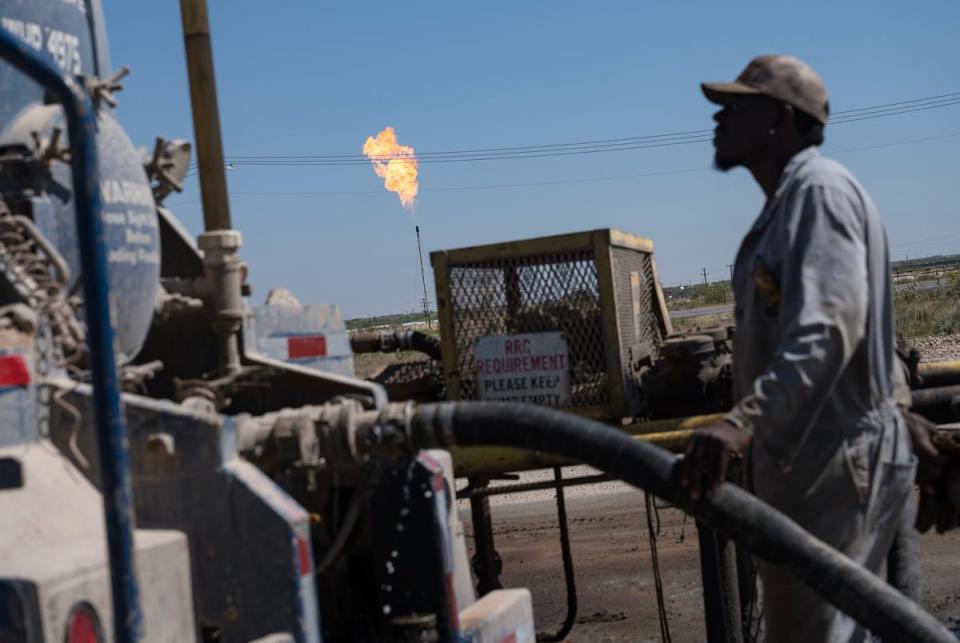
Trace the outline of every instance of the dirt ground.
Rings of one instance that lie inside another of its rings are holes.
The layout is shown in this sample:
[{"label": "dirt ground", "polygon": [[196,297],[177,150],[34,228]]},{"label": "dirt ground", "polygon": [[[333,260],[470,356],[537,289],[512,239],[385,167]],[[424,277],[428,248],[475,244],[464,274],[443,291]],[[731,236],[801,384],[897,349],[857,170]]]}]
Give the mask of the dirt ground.
[{"label": "dirt ground", "polygon": [[[659,625],[643,494],[616,483],[599,486],[568,489],[567,505],[579,603],[577,623],[566,640],[575,642],[628,641],[659,641]],[[507,587],[528,587],[532,593],[537,631],[557,631],[565,616],[566,601],[555,506],[551,492],[500,497],[493,505],[496,547],[504,563],[503,583]],[[671,638],[678,643],[705,640],[696,527],[676,509],[660,509],[661,532],[657,544]],[[960,615],[960,532],[945,535],[927,534],[922,538],[923,606],[936,616],[954,626]],[[473,545],[468,509],[460,512],[467,531],[468,547]],[[566,477],[585,474],[583,470]]]},{"label": "dirt ground", "polygon": [[[632,641],[660,641],[660,631],[643,494],[620,482],[608,482],[566,489],[567,506],[579,604],[576,624],[566,640],[575,642]],[[527,587],[532,591],[537,632],[556,632],[566,614],[566,597],[553,490],[492,497],[496,547],[504,563],[503,583],[507,587]],[[678,643],[705,641],[696,525],[676,509],[660,509],[660,533],[657,544],[671,638]],[[958,631],[960,622],[960,530],[942,536],[931,532],[922,537],[923,607]],[[960,360],[960,335],[918,338],[915,342],[925,362]],[[521,473],[523,483],[552,479],[551,470]],[[461,500],[461,517],[466,527],[468,548],[472,548],[472,531],[468,506]],[[565,468],[565,478],[597,473],[587,467]]]},{"label": "dirt ground", "polygon": [[912,342],[913,346],[921,353],[921,361],[926,362],[932,362],[956,360],[960,359],[960,335],[942,335],[940,336],[932,336],[917,338]]}]

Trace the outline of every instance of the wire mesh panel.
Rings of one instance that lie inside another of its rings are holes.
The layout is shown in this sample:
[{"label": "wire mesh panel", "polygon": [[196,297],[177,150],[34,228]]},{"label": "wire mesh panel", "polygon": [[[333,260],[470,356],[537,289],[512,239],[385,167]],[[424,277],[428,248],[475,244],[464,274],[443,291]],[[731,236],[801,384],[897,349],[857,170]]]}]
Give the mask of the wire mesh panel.
[{"label": "wire mesh panel", "polygon": [[453,315],[453,332],[459,369],[461,399],[478,399],[477,382],[473,367],[474,348],[477,338],[494,335],[511,335],[557,331],[565,333],[571,366],[570,393],[572,406],[595,406],[607,403],[608,393],[601,308],[596,265],[591,251],[560,253],[546,257],[510,258],[467,265],[450,266],[449,277],[450,303]]},{"label": "wire mesh panel", "polygon": [[620,350],[627,396],[632,399],[638,399],[640,395],[639,382],[632,369],[632,362],[637,352],[637,347],[643,343],[653,357],[657,356],[657,350],[663,338],[662,326],[659,317],[659,305],[652,259],[652,255],[625,248],[615,247],[611,249],[618,324],[620,334]]},{"label": "wire mesh panel", "polygon": [[436,274],[447,393],[453,399],[481,399],[479,363],[474,363],[479,339],[495,337],[499,339],[561,333],[566,344],[569,372],[569,409],[600,417],[626,417],[640,393],[630,363],[633,348],[645,341],[654,353],[662,337],[662,316],[650,241],[608,229],[588,232],[433,253],[431,257]]}]

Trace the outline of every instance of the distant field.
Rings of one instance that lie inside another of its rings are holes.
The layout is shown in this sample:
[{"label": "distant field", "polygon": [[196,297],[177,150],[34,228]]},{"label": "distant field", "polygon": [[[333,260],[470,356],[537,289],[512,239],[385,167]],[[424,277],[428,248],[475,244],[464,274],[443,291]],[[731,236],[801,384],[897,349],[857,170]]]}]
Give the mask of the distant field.
[{"label": "distant field", "polygon": [[712,314],[681,318],[672,320],[672,326],[675,333],[686,332],[695,330],[699,328],[707,328],[716,326],[727,325],[733,322],[734,317],[733,312]]},{"label": "distant field", "polygon": [[[938,283],[933,277],[912,283],[900,283],[894,294],[894,301],[896,332],[907,345],[923,344],[922,339],[956,335],[960,334],[960,273],[955,272],[942,273]],[[674,329],[679,332],[726,323],[732,320],[732,313],[717,315],[705,315],[672,320]],[[709,305],[711,303],[699,303],[695,306],[669,307],[674,310]]]},{"label": "distant field", "polygon": [[917,338],[929,336],[950,335],[960,333],[960,276],[954,275],[940,280],[940,285],[930,288],[922,288],[918,285],[903,287],[895,292],[894,301],[897,333],[909,342]]},{"label": "distant field", "polygon": [[663,289],[668,310],[684,310],[713,305],[733,303],[733,292],[729,281],[700,284],[684,286],[682,291],[679,287],[671,287]]},{"label": "distant field", "polygon": [[934,256],[926,257],[909,260],[897,261],[891,263],[891,272],[895,274],[926,270],[934,268],[960,268],[960,255],[936,255]]},{"label": "distant field", "polygon": [[[960,336],[960,271],[947,269],[926,272],[931,264],[947,265],[952,259],[960,262],[960,256],[925,258],[898,265],[901,273],[912,271],[923,276],[916,279],[915,283],[901,279],[894,295],[896,333],[906,345],[929,349],[927,344],[939,337]],[[719,282],[714,284],[686,287],[683,299],[674,298],[666,303],[669,310],[681,310],[732,302],[733,300],[729,282]],[[350,319],[346,321],[348,329],[393,328],[423,321],[423,312]],[[424,358],[420,353],[406,353],[359,355],[355,357],[358,375],[368,376],[389,363],[400,361],[414,361]],[[732,322],[732,313],[699,316],[672,320],[675,333]],[[437,333],[436,318],[432,311],[432,329],[427,329],[425,325],[416,325],[417,329]]]},{"label": "distant field", "polygon": [[[348,330],[358,330],[380,328],[393,328],[402,326],[408,324],[425,323],[424,312],[414,312],[393,314],[377,316],[355,318],[344,320]],[[431,322],[435,327],[437,318],[435,310],[429,312]]]}]

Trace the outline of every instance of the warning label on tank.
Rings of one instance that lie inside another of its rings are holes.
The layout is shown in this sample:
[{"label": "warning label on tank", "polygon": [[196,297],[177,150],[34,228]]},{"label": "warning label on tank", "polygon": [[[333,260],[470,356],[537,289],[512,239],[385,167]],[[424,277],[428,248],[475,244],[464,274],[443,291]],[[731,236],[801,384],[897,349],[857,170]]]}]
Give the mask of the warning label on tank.
[{"label": "warning label on tank", "polygon": [[484,400],[522,402],[546,406],[561,407],[570,405],[570,375],[569,356],[566,338],[559,332],[480,337],[477,341],[474,353],[474,368],[476,373],[479,397]]}]

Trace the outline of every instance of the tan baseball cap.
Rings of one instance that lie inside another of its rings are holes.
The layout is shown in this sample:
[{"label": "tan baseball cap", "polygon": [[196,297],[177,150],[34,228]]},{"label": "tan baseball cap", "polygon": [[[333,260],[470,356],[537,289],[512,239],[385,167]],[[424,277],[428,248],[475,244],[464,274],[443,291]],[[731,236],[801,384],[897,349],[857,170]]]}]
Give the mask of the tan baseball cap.
[{"label": "tan baseball cap", "polygon": [[702,90],[707,99],[716,104],[725,104],[731,95],[757,94],[765,95],[792,105],[818,120],[823,124],[827,124],[829,109],[826,88],[820,76],[806,63],[796,58],[782,55],[763,55],[752,60],[734,82],[714,82],[701,84]]}]

